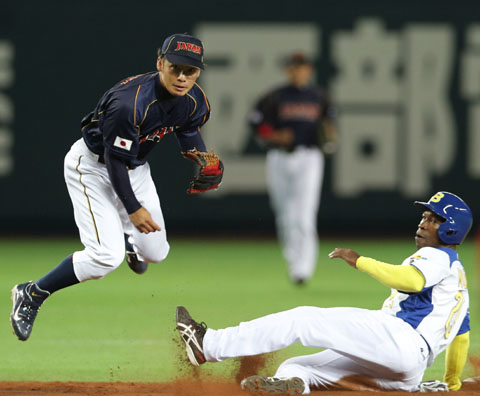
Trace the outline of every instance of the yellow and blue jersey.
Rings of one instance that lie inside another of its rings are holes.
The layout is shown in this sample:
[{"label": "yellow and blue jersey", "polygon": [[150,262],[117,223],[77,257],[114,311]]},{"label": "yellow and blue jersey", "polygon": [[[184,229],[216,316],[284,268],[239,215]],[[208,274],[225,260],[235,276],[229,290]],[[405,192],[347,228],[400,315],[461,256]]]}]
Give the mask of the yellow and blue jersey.
[{"label": "yellow and blue jersey", "polygon": [[465,333],[470,330],[469,317],[469,298],[465,271],[456,251],[449,248],[443,248],[423,247],[405,260],[401,265],[411,265],[417,268],[423,275],[425,279],[424,289],[417,293],[409,293],[393,290],[391,295],[384,303],[382,310],[392,315],[399,317],[416,329],[427,342],[432,352],[430,357],[431,361],[449,345],[456,335]]}]

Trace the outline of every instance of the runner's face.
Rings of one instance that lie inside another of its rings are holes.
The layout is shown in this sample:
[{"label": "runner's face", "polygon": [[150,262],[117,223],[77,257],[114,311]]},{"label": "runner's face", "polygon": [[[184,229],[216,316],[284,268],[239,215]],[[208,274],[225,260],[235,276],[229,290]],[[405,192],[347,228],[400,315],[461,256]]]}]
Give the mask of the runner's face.
[{"label": "runner's face", "polygon": [[161,59],[159,58],[157,62],[157,69],[160,73],[160,81],[170,94],[174,96],[183,96],[188,93],[195,83],[200,74],[200,69],[192,66],[174,64],[170,62],[165,58]]},{"label": "runner's face", "polygon": [[424,211],[415,236],[415,240],[417,248],[419,249],[423,247],[439,247],[444,245],[441,241],[438,236],[438,227],[445,221],[441,217],[430,211]]}]

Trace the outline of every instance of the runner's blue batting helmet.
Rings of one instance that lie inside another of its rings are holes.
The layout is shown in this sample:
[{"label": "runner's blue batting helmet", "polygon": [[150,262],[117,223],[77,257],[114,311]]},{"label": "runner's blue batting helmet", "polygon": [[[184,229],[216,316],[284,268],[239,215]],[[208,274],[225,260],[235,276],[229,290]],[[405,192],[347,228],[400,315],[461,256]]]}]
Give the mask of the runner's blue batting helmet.
[{"label": "runner's blue batting helmet", "polygon": [[461,244],[471,228],[473,220],[472,212],[466,203],[459,197],[452,193],[441,191],[432,196],[428,202],[423,202],[415,201],[414,204],[426,210],[429,210],[446,220],[439,227],[437,232],[440,240],[444,243],[454,245]]}]

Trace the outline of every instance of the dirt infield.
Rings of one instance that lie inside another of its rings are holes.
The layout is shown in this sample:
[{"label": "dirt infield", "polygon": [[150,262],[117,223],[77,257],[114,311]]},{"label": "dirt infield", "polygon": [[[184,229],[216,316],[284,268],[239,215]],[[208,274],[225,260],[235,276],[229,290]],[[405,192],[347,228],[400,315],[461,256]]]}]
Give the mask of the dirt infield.
[{"label": "dirt infield", "polygon": [[[249,396],[249,394],[241,389],[239,384],[243,378],[256,374],[269,363],[273,355],[268,354],[241,358],[237,360],[239,364],[231,380],[224,379],[220,380],[205,375],[199,367],[193,367],[188,364],[184,357],[179,358],[179,364],[178,371],[182,378],[171,382],[155,383],[131,382],[0,382],[0,396],[73,396],[77,395],[88,396],[206,396]],[[340,388],[329,390],[313,390],[311,394],[321,396],[405,396],[411,393],[399,391],[380,391],[372,389],[369,383],[358,378],[343,378]],[[462,389],[454,394],[457,396],[480,396],[480,378],[478,370],[479,362],[469,359],[475,368],[475,377],[464,381]]]},{"label": "dirt infield", "polygon": [[[241,390],[238,384],[231,382],[206,382],[191,380],[180,380],[166,383],[128,383],[114,382],[110,383],[64,382],[0,382],[0,395],[17,396],[70,396],[74,395],[91,396],[141,396],[145,395],[154,396],[245,396],[249,394]],[[408,395],[408,392],[384,392],[352,391],[332,390],[330,391],[312,391],[312,395],[325,396],[329,395],[336,396],[385,396]],[[480,396],[480,381],[475,382],[465,382],[461,391],[455,392],[455,396]]]}]

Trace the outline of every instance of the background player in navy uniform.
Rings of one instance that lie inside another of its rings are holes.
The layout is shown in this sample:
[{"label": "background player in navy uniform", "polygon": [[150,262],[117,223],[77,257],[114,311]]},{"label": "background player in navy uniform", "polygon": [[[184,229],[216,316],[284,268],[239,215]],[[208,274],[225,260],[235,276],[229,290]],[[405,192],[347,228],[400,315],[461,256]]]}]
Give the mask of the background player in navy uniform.
[{"label": "background player in navy uniform", "polygon": [[[469,296],[465,271],[456,249],[463,241],[471,228],[473,220],[471,210],[462,199],[451,193],[443,191],[432,196],[428,202],[415,202],[422,212],[415,237],[416,251],[405,259],[401,265],[393,265],[362,256],[350,249],[337,248],[329,254],[329,258],[341,258],[354,268],[366,273],[391,289],[391,294],[385,301],[381,310],[373,310],[345,307],[336,308],[300,307],[266,316],[223,329],[207,329],[205,324],[194,321],[184,307],[177,307],[176,318],[177,328],[185,344],[187,355],[193,365],[222,361],[228,358],[266,353],[281,349],[299,341],[305,346],[326,349],[318,353],[290,358],[281,364],[273,377],[257,376],[247,377],[240,383],[243,389],[268,393],[295,394],[309,393],[312,388],[343,388],[355,390],[378,389],[402,390],[411,392],[457,390],[462,387],[461,374],[468,355],[470,322],[469,309]],[[443,350],[447,350],[444,383],[437,380],[421,383],[425,370]]]},{"label": "background player in navy uniform", "polygon": [[104,94],[93,111],[82,120],[81,127],[83,137],[75,142],[65,158],[65,178],[84,250],[75,252],[66,258],[54,269],[37,281],[16,285],[12,291],[13,307],[10,321],[17,337],[23,341],[29,338],[39,308],[46,298],[58,290],[91,279],[100,279],[122,264],[127,251],[127,261],[131,269],[140,274],[146,270],[148,262],[160,262],[167,257],[169,250],[160,202],[151,176],[147,158],[151,151],[166,134],[174,133],[178,140],[183,156],[199,164],[198,171],[187,192],[197,193],[218,187],[223,173],[223,164],[213,152],[208,153],[199,131],[210,115],[210,107],[204,91],[195,83],[203,68],[204,44],[195,37],[184,34],[174,34],[166,39],[158,53],[157,71],[130,77],[118,83]]},{"label": "background player in navy uniform", "polygon": [[310,84],[314,71],[312,63],[302,53],[294,53],[288,59],[285,65],[285,71],[288,77],[288,84],[269,92],[259,101],[251,115],[250,120],[260,140],[266,143],[268,149],[266,167],[268,189],[271,205],[275,215],[277,231],[288,266],[289,275],[293,282],[301,284],[313,276],[316,264],[318,247],[317,226],[317,218],[324,172],[324,156],[320,148],[331,152],[336,138],[336,130],[333,123],[333,111],[324,93],[318,88]]}]

